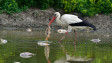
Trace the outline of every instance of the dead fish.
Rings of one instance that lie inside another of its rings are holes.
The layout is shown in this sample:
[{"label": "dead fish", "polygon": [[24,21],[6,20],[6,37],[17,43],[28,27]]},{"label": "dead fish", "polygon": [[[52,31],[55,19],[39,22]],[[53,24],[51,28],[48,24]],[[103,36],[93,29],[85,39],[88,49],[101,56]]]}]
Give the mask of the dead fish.
[{"label": "dead fish", "polygon": [[16,63],[21,63],[19,62],[13,62]]},{"label": "dead fish", "polygon": [[37,42],[37,44],[41,46],[44,46],[51,45],[45,42],[39,42],[41,41]]},{"label": "dead fish", "polygon": [[0,44],[6,44],[8,41],[5,39],[1,39]]},{"label": "dead fish", "polygon": [[92,39],[91,41],[95,43],[97,43],[101,41],[100,39]]},{"label": "dead fish", "polygon": [[29,28],[25,30],[28,32],[31,32],[33,30]]},{"label": "dead fish", "polygon": [[29,52],[22,52],[24,53],[20,53],[20,57],[25,58],[29,58],[35,55],[37,55]]},{"label": "dead fish", "polygon": [[64,29],[58,29],[57,32],[60,33],[66,33],[68,31]]},{"label": "dead fish", "polygon": [[43,41],[38,41],[40,44],[40,42],[44,43],[48,42],[46,43],[53,43],[50,41],[45,41],[47,40]]}]

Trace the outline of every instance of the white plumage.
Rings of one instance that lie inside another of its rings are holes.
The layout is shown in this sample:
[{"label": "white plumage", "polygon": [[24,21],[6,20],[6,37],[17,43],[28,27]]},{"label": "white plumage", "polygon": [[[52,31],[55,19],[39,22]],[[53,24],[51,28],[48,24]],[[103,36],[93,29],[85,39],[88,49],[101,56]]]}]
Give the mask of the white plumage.
[{"label": "white plumage", "polygon": [[[59,12],[57,12],[55,13],[56,17],[56,21],[58,25],[64,27],[68,27],[68,32],[71,32],[73,30],[71,29],[79,28],[79,26],[71,26],[68,24],[78,23],[82,22],[82,20],[78,18],[78,16],[70,14],[65,14],[61,16]],[[84,25],[83,28],[85,28]]]},{"label": "white plumage", "polygon": [[76,15],[67,14],[64,14],[61,18],[61,20],[66,22],[67,24],[76,23],[82,22],[81,18],[80,20]]},{"label": "white plumage", "polygon": [[[55,12],[53,17],[50,22],[48,26],[50,26],[51,23],[56,19],[57,24],[63,27],[68,27],[68,29],[66,33],[65,32],[65,36],[63,36],[61,40],[63,40],[67,34],[67,33],[72,31],[73,29],[75,33],[75,37],[78,37],[77,36],[77,32],[76,34],[75,28],[82,28],[80,29],[84,28],[89,27],[93,28],[93,30],[96,30],[96,27],[90,23],[82,19],[78,18],[78,16],[70,14],[65,14],[61,16],[59,12]],[[75,39],[74,43],[75,45],[76,38]]]},{"label": "white plumage", "polygon": [[56,21],[60,26],[64,27],[68,27],[70,23],[71,24],[74,23],[79,23],[83,21],[77,17],[79,16],[77,16],[69,14],[65,14],[61,16],[59,12],[57,12],[55,13],[56,17]]},{"label": "white plumage", "polygon": [[[86,21],[79,18],[78,17],[78,16],[70,14],[65,14],[61,16],[59,12],[55,12],[54,14],[55,16],[54,20],[55,18],[57,23],[59,26],[66,27],[68,27],[68,30],[69,31],[73,30],[72,29],[75,30],[77,28],[85,29],[86,28],[93,28],[93,30],[96,30],[96,27],[90,23]],[[70,28],[71,26],[71,29],[69,29]]]}]

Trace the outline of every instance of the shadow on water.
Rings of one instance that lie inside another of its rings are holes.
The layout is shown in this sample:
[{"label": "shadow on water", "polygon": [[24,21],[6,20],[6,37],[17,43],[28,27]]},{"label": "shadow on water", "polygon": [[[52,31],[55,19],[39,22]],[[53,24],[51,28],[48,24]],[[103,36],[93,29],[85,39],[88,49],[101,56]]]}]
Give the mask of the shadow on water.
[{"label": "shadow on water", "polygon": [[[0,38],[5,39],[8,41],[6,44],[0,44],[0,63],[14,63],[18,62],[23,63],[112,63],[112,42],[111,35],[109,36],[105,35],[93,34],[89,33],[85,34],[79,33],[78,36],[78,40],[76,41],[76,45],[74,45],[74,37],[72,33],[69,33],[67,37],[60,43],[56,42],[59,40],[60,40],[61,36],[63,36],[63,34],[59,34],[59,33],[53,31],[50,38],[49,37],[49,42],[47,42],[51,45],[39,46],[37,42],[46,40],[45,39],[45,36],[44,31],[38,31],[26,32],[26,30],[7,30],[1,30],[0,33]],[[22,52],[27,52],[34,53],[35,55],[29,58],[24,58],[20,57],[20,53],[24,53]],[[94,39],[97,38],[101,40],[101,42],[96,43],[91,41],[91,39]]]}]

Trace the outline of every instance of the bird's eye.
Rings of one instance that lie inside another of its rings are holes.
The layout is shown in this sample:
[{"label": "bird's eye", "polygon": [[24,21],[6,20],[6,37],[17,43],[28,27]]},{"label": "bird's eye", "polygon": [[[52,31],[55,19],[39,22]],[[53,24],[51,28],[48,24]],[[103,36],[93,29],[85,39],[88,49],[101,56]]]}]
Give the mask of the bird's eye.
[{"label": "bird's eye", "polygon": [[56,14],[53,15],[56,16]]},{"label": "bird's eye", "polygon": [[49,20],[51,20],[50,18]]}]

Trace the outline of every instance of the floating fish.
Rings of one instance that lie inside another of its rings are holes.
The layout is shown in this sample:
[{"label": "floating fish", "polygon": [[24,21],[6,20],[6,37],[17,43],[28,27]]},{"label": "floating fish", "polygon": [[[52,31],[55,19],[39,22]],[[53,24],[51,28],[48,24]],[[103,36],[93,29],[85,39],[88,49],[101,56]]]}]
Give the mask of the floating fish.
[{"label": "floating fish", "polygon": [[16,63],[21,63],[19,62],[13,62]]},{"label": "floating fish", "polygon": [[29,28],[25,30],[28,32],[31,32],[33,30]]},{"label": "floating fish", "polygon": [[24,53],[20,53],[20,57],[25,58],[29,58],[35,55],[37,55],[29,52],[22,52]]},{"label": "floating fish", "polygon": [[92,39],[91,41],[95,43],[97,43],[101,41],[100,39]]},{"label": "floating fish", "polygon": [[40,42],[40,41],[36,43],[41,46],[44,46],[51,45],[46,42],[42,42],[44,41]]},{"label": "floating fish", "polygon": [[1,39],[0,44],[6,44],[8,41],[5,39]]},{"label": "floating fish", "polygon": [[68,31],[64,29],[58,29],[57,32],[60,33],[66,33]]},{"label": "floating fish", "polygon": [[43,41],[38,41],[40,44],[40,42],[44,43],[48,42],[46,43],[53,43],[50,41],[45,41],[47,40]]}]

